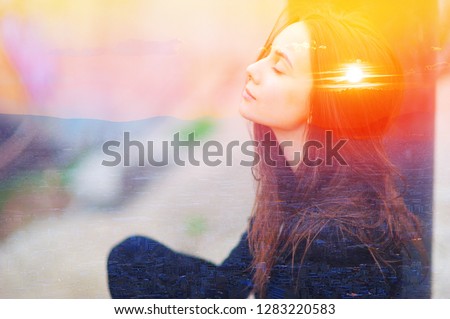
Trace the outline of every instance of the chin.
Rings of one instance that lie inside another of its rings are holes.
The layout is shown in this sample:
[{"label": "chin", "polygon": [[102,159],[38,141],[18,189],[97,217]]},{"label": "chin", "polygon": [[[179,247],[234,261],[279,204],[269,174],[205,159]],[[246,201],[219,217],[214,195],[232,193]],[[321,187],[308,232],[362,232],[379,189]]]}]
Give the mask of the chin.
[{"label": "chin", "polygon": [[240,104],[239,108],[239,112],[242,117],[248,120],[253,121],[253,120],[249,113],[248,107],[249,106],[245,105],[245,101],[242,101]]},{"label": "chin", "polygon": [[246,101],[242,101],[239,108],[239,112],[242,117],[254,123],[263,125],[268,126],[269,126],[267,122],[268,121],[261,120],[264,118],[260,115],[258,119],[258,112],[254,112],[254,105],[253,107],[247,104]]}]

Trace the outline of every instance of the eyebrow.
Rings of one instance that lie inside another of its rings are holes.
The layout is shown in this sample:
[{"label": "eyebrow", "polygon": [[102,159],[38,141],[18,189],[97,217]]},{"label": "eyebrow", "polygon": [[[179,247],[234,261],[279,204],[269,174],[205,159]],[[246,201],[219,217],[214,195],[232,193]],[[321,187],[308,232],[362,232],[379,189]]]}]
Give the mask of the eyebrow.
[{"label": "eyebrow", "polygon": [[291,62],[287,54],[279,49],[278,48],[274,50],[274,53],[279,56],[280,56],[285,59],[291,68],[293,67]]}]

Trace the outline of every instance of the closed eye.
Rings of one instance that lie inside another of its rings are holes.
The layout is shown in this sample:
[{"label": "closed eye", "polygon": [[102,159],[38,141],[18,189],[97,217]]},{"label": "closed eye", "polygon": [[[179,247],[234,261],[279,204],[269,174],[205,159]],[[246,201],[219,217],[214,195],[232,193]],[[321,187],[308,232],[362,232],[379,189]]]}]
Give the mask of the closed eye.
[{"label": "closed eye", "polygon": [[285,52],[281,51],[278,49],[277,48],[274,52],[276,56],[277,56],[279,60],[281,60],[285,62],[289,68],[292,68],[292,65],[291,61],[288,56]]},{"label": "closed eye", "polygon": [[273,69],[275,73],[280,74],[285,74],[286,72],[284,64],[285,63],[282,59],[278,58],[277,59],[275,62],[273,67],[271,68]]},{"label": "closed eye", "polygon": [[275,66],[273,67],[272,68],[275,73],[279,75],[284,74],[284,72],[283,72],[276,67]]}]

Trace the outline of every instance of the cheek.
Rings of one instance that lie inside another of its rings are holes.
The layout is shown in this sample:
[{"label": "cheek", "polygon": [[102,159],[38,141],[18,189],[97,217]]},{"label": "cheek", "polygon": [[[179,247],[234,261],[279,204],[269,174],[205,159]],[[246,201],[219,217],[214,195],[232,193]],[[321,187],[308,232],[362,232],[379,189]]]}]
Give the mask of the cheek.
[{"label": "cheek", "polygon": [[282,100],[279,105],[279,114],[282,126],[286,129],[292,129],[305,122],[309,114],[309,97],[311,89],[310,85],[306,83],[300,87],[298,84],[285,90],[280,96]]}]

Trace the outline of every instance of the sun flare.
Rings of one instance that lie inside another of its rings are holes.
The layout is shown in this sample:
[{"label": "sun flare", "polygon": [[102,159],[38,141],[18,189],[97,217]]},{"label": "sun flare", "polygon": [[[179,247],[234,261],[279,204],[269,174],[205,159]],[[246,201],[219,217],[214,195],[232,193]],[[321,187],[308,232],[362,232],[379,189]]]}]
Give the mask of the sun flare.
[{"label": "sun flare", "polygon": [[349,66],[346,71],[345,78],[348,82],[353,83],[357,83],[361,82],[364,77],[364,73],[362,69],[359,65],[355,65],[355,64]]}]

